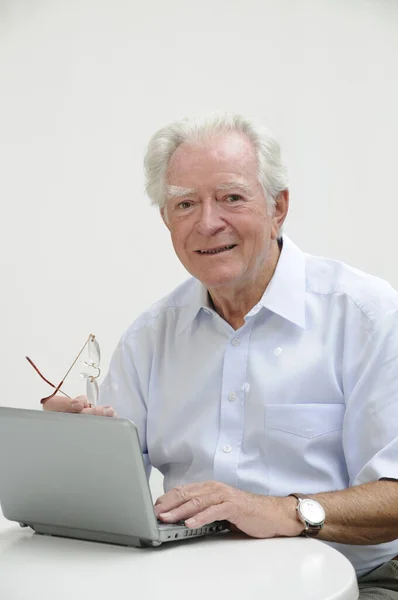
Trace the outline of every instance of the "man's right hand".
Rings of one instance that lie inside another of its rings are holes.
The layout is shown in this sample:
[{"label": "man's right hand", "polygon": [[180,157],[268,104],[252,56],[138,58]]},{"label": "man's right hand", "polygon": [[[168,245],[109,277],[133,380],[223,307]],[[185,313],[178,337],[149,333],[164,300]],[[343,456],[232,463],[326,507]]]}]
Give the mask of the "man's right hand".
[{"label": "man's right hand", "polygon": [[55,395],[43,404],[43,410],[73,413],[88,414],[100,416],[112,417],[117,416],[113,408],[109,406],[97,406],[90,408],[86,396],[79,396],[75,398],[70,398],[60,395]]}]

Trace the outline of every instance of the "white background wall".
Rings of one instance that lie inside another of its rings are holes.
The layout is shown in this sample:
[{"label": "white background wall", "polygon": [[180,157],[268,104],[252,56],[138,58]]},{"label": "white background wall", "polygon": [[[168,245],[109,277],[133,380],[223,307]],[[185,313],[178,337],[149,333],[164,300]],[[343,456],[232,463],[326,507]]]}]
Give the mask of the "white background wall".
[{"label": "white background wall", "polygon": [[[142,160],[150,134],[170,120],[191,114],[223,109],[249,114],[268,126],[279,138],[291,177],[291,212],[285,230],[304,251],[335,257],[385,278],[398,288],[396,221],[398,216],[396,187],[398,123],[398,2],[394,0],[166,0],[0,0],[0,285],[0,326],[1,404],[35,409],[47,389],[24,359],[28,353],[50,379],[57,383],[89,333],[94,332],[102,345],[104,369],[121,334],[140,312],[187,277],[174,255],[166,230],[143,192]],[[83,391],[83,383],[76,373],[64,387],[73,395]]]}]

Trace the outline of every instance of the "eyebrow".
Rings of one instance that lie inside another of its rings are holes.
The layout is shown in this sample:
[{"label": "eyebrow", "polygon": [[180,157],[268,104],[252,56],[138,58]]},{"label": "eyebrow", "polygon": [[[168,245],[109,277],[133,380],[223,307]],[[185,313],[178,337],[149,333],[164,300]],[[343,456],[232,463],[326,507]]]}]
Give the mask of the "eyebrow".
[{"label": "eyebrow", "polygon": [[239,180],[235,180],[220,185],[216,187],[216,191],[227,191],[233,188],[238,188],[248,194],[250,193],[250,186],[249,186],[243,182],[237,181]]},{"label": "eyebrow", "polygon": [[196,192],[197,191],[193,188],[184,188],[179,186],[169,185],[166,188],[166,195],[168,199],[176,199],[189,196],[193,196]]}]

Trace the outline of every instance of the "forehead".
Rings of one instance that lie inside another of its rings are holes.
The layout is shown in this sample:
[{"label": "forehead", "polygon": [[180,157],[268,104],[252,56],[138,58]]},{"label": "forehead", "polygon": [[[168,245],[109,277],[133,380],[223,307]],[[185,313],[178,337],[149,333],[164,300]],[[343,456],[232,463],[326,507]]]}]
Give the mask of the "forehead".
[{"label": "forehead", "polygon": [[257,161],[254,149],[249,139],[242,134],[232,132],[212,136],[199,142],[193,141],[185,142],[178,147],[170,159],[166,174],[167,183],[172,185],[191,186],[197,182],[209,178],[227,177],[231,175],[243,177],[245,179],[257,178]]}]

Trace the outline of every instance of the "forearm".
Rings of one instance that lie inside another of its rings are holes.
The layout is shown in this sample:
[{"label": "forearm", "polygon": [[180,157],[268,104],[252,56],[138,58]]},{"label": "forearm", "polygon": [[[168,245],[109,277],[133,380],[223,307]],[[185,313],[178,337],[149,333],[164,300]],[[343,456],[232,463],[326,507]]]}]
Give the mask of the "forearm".
[{"label": "forearm", "polygon": [[[316,494],[311,494],[311,497],[320,502],[324,508],[326,513],[325,527],[318,533],[317,539],[341,543],[359,545],[369,545],[392,541],[398,537],[398,481],[382,480],[352,487],[341,491]],[[297,501],[293,498],[284,498],[286,511],[290,520],[297,520],[295,508]]]}]

